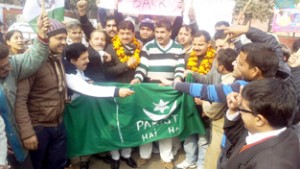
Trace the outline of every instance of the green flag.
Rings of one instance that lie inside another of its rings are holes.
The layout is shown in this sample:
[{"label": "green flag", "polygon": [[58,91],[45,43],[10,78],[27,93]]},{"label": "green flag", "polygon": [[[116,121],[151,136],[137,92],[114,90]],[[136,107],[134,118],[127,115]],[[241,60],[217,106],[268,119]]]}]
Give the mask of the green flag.
[{"label": "green flag", "polygon": [[[166,138],[170,138],[178,136],[182,139],[194,133],[205,134],[205,130],[194,104],[193,98],[189,96],[172,89],[171,87],[160,86],[152,83],[143,83],[132,87],[136,93],[126,98],[97,98],[85,96],[81,96],[72,101],[72,103],[67,105],[65,111],[64,120],[67,132],[68,157],[72,157],[86,155],[129,147],[134,147]],[[126,84],[107,83],[103,85],[115,85],[121,87],[130,87]]]}]

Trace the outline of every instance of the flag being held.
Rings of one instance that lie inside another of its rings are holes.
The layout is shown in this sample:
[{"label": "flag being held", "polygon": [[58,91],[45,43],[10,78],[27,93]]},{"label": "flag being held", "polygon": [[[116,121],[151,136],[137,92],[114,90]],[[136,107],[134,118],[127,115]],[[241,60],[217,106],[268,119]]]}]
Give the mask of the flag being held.
[{"label": "flag being held", "polygon": [[23,11],[23,15],[27,22],[32,26],[35,31],[37,31],[37,20],[41,13],[42,13],[43,4],[44,2],[44,7],[46,12],[48,13],[48,17],[59,21],[63,21],[64,19],[64,7],[65,1],[63,0],[27,0],[24,7]]}]

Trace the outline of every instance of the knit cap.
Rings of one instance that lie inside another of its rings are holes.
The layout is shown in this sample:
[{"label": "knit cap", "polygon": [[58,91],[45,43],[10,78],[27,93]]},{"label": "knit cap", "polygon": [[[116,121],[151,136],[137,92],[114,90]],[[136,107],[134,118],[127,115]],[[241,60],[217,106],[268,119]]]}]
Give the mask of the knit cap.
[{"label": "knit cap", "polygon": [[58,34],[63,33],[67,33],[66,27],[60,22],[56,20],[49,18],[50,25],[50,29],[49,27],[47,34],[48,38],[49,38]]},{"label": "knit cap", "polygon": [[140,28],[143,27],[147,27],[154,31],[154,21],[148,18],[146,18],[142,20],[140,24]]}]

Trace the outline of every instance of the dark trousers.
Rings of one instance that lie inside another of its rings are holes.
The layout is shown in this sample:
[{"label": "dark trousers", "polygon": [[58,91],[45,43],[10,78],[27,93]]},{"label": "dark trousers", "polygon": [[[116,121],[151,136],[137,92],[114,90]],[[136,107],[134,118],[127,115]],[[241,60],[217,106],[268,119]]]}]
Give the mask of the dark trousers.
[{"label": "dark trousers", "polygon": [[[11,169],[33,169],[32,163],[29,155],[27,155],[27,156],[23,162],[21,162],[17,161],[14,155],[12,154],[8,154],[7,158],[8,162],[8,163],[11,167]],[[2,151],[1,149],[0,151]]]},{"label": "dark trousers", "polygon": [[32,162],[34,169],[64,169],[65,166],[67,161],[66,148],[66,134],[65,127],[63,123],[62,123],[56,127],[46,127],[40,126],[34,127],[38,140],[38,149],[34,151],[30,151]]}]

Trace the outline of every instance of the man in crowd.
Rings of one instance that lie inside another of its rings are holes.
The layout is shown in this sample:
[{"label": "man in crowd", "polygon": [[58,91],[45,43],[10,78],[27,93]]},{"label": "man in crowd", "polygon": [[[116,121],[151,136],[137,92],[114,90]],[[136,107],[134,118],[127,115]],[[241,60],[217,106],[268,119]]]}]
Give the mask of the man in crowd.
[{"label": "man in crowd", "polygon": [[154,21],[148,18],[143,19],[140,23],[139,30],[139,32],[136,32],[136,38],[142,42],[144,46],[147,42],[148,42],[154,39]]},{"label": "man in crowd", "polygon": [[[141,64],[136,70],[134,78],[131,82],[131,84],[134,84],[142,82],[148,82],[152,79],[165,78],[176,81],[183,81],[184,63],[182,46],[171,39],[172,27],[171,23],[167,18],[162,18],[158,20],[155,26],[155,39],[146,44],[143,48],[141,55]],[[173,144],[172,137],[167,139],[159,140],[159,148],[162,166],[166,169],[174,169],[173,160],[175,155],[172,151]],[[138,167],[143,167],[151,157],[152,150],[153,146],[151,142],[140,146],[140,158],[138,162]]]},{"label": "man in crowd", "polygon": [[[105,62],[105,69],[108,81],[114,82],[118,82],[129,83],[132,78],[133,78],[135,70],[139,63],[140,57],[141,44],[134,36],[134,24],[130,21],[121,21],[118,26],[118,35],[112,39],[112,43],[107,47],[106,52],[111,55],[112,58],[110,62]],[[111,165],[112,169],[119,169],[120,159],[126,162],[128,166],[133,167],[131,168],[136,168],[136,163],[131,157],[131,148],[125,148],[121,150],[121,156],[118,150],[111,151],[112,159]]]},{"label": "man in crowd", "polygon": [[87,43],[83,37],[83,31],[82,33],[81,23],[80,25],[79,21],[75,20],[76,21],[70,21],[66,23],[67,35],[68,33],[67,38],[67,44],[69,45],[73,43],[84,43],[82,44],[87,45]]},{"label": "man in crowd", "polygon": [[[79,20],[82,26],[82,28],[86,36],[86,37],[90,38],[90,36],[91,32],[95,29],[91,23],[90,22],[86,14],[87,8],[88,7],[87,2],[86,0],[81,0],[77,2],[77,7],[80,18]],[[106,39],[107,45],[111,44],[111,41],[114,36],[118,33],[117,27],[118,23],[118,21],[122,20],[121,17],[120,15],[116,15],[114,16],[107,16],[106,21],[105,29],[106,35]],[[115,17],[117,16],[120,16],[119,18]]]},{"label": "man in crowd", "polygon": [[66,136],[64,124],[62,122],[62,115],[67,98],[67,94],[64,68],[61,59],[61,55],[66,45],[67,32],[65,26],[61,23],[55,20],[51,19],[50,22],[52,26],[47,33],[49,40],[49,48],[48,59],[44,64],[35,74],[28,78],[18,82],[18,89],[15,108],[16,106],[16,121],[20,132],[20,136],[25,147],[30,150],[30,154],[34,168],[35,169],[51,168],[64,169],[67,160],[66,149]]},{"label": "man in crowd", "polygon": [[[0,92],[3,97],[2,98],[0,107],[1,109],[0,113],[5,123],[5,129],[8,136],[8,143],[11,148],[8,155],[8,163],[15,169],[32,168],[31,162],[27,155],[27,152],[24,148],[19,136],[18,129],[19,129],[15,122],[15,118],[14,114],[15,108],[14,106],[16,101],[17,81],[21,80],[30,76],[39,69],[39,68],[46,59],[48,55],[48,40],[45,35],[49,27],[49,21],[47,16],[43,16],[38,19],[38,36],[33,45],[28,52],[23,53],[25,54],[13,55],[9,56],[9,52],[8,48],[4,45],[0,44],[0,79],[1,83],[0,88]],[[0,151],[8,151],[4,149]]]},{"label": "man in crowd", "polygon": [[191,26],[187,25],[183,25],[180,29],[177,36],[177,42],[182,45],[184,49],[184,53],[187,54],[191,53],[193,47],[192,43],[195,31]]},{"label": "man in crowd", "polygon": [[297,136],[289,125],[294,112],[297,108],[297,97],[293,86],[288,82],[273,78],[268,78],[268,79],[252,81],[244,87],[240,94],[236,93],[234,101],[229,95],[227,103],[229,107],[228,116],[235,115],[238,110],[239,117],[243,122],[244,133],[237,143],[235,148],[225,167],[227,169],[236,169],[249,168],[258,169],[262,168],[267,169],[279,169],[283,168],[296,169],[300,168],[300,162],[298,158],[300,154],[299,143]]}]

